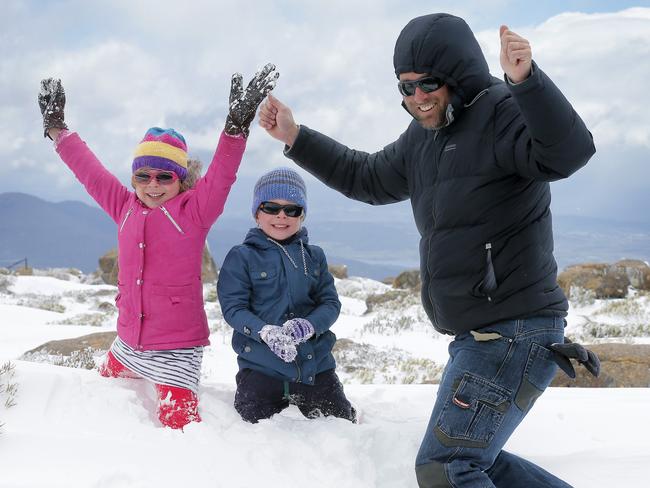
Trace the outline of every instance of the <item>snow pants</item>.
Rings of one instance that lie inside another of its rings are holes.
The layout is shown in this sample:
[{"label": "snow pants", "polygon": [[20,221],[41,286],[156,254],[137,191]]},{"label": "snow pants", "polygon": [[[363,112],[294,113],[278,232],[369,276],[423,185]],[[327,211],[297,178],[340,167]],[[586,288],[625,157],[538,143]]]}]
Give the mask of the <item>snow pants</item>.
[{"label": "snow pants", "polygon": [[282,411],[291,404],[295,404],[306,418],[315,418],[321,416],[332,416],[346,419],[352,421],[356,420],[356,412],[344,394],[343,386],[340,382],[334,370],[328,370],[316,375],[314,385],[308,385],[301,383],[293,383],[277,379],[251,369],[243,369],[237,373],[236,378],[237,387],[234,404],[236,410],[246,422],[255,423]]},{"label": "snow pants", "polygon": [[508,439],[552,380],[557,370],[552,351],[547,348],[551,343],[563,343],[565,321],[562,317],[543,316],[498,323],[473,331],[457,335],[449,347],[449,359],[439,386],[437,397],[425,435],[416,458],[416,477],[420,488],[571,488],[569,485],[536,465],[502,449]]}]

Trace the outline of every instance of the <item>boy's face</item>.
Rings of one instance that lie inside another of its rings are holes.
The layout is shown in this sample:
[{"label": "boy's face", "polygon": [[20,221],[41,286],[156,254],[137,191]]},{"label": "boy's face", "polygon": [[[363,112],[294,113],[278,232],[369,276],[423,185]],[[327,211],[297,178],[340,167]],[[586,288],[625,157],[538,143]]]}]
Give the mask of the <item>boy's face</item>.
[{"label": "boy's face", "polygon": [[[258,209],[256,216],[256,221],[261,230],[268,236],[279,241],[286,239],[292,236],[300,230],[301,225],[303,218],[302,216],[292,217],[288,217],[282,209],[277,215],[272,215],[264,212]],[[268,200],[276,204],[285,205],[294,204],[294,202],[280,199]]]}]

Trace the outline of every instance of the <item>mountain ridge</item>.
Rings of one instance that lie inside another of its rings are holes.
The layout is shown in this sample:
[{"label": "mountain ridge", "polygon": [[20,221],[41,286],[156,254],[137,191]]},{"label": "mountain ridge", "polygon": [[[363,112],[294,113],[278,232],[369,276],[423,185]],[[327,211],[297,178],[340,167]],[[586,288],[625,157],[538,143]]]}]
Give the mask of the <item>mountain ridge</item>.
[{"label": "mountain ridge", "polygon": [[[76,200],[50,202],[33,195],[17,192],[0,193],[0,266],[7,266],[26,257],[30,265],[38,267],[73,267],[88,273],[97,269],[98,258],[117,245],[115,224],[101,209]],[[418,267],[418,234],[411,219],[389,219],[385,222],[346,219],[341,221],[333,219],[332,215],[312,214],[307,226],[311,242],[324,248],[330,264],[347,264],[350,275],[363,276],[379,280]],[[574,264],[590,261],[613,262],[623,258],[650,260],[650,225],[639,222],[616,221],[589,217],[554,215],[555,253],[559,269]],[[226,211],[213,227],[208,236],[208,243],[215,260],[219,265],[231,247],[242,242],[247,231],[254,224],[252,218],[232,217]]]}]

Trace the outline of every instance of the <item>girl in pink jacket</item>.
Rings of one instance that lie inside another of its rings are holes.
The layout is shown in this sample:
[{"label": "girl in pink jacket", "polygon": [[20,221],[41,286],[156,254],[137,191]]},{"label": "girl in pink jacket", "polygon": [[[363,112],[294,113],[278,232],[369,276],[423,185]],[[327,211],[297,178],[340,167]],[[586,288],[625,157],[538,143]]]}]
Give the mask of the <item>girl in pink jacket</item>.
[{"label": "girl in pink jacket", "polygon": [[131,191],[106,169],[76,133],[68,131],[64,119],[65,94],[59,79],[42,80],[38,101],[43,115],[44,135],[54,140],[56,151],[93,198],[118,225],[118,293],[116,299],[118,310],[117,336],[99,371],[102,376],[115,377],[144,378],[154,383],[158,396],[157,414],[163,425],[178,429],[193,421],[200,422],[197,393],[204,345],[209,345],[209,330],[203,304],[201,273],[202,252],[209,229],[222,212],[245,148],[249,127],[259,104],[275,84],[278,74],[272,64],[267,64],[243,90],[241,74],[233,74],[228,117],[211,164],[204,176],[200,178],[200,164],[188,160],[185,138],[173,129],[150,128],[136,148],[132,165]]}]

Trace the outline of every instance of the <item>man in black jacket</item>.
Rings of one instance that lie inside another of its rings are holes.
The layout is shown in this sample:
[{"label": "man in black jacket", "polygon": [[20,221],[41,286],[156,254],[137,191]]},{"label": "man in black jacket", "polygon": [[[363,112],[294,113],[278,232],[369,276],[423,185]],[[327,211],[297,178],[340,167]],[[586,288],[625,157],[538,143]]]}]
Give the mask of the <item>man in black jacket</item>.
[{"label": "man in black jacket", "polygon": [[394,64],[403,106],[415,119],[396,141],[373,154],[353,150],[305,126],[296,126],[290,109],[270,95],[260,112],[260,125],[286,145],[284,154],[329,186],[354,199],[377,205],[410,199],[419,232],[423,306],[437,331],[455,336],[429,424],[416,460],[416,475],[420,487],[565,487],[569,485],[531,463],[502,450],[504,444],[552,379],[557,369],[557,344],[562,344],[568,301],[557,283],[557,268],[553,253],[549,182],[567,177],[584,165],[595,152],[592,136],[564,96],[533,60],[529,42],[504,26],[500,27],[501,62],[506,82],[492,77],[474,34],[462,19],[446,14],[433,14],[412,19],[402,31],[395,45]]}]

